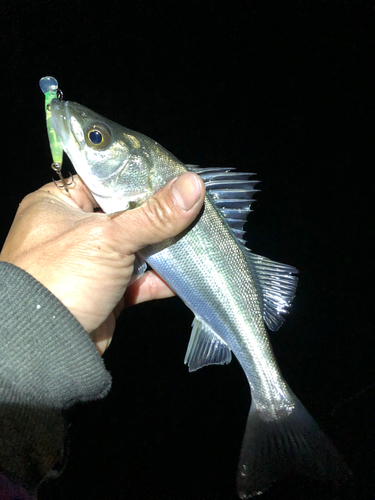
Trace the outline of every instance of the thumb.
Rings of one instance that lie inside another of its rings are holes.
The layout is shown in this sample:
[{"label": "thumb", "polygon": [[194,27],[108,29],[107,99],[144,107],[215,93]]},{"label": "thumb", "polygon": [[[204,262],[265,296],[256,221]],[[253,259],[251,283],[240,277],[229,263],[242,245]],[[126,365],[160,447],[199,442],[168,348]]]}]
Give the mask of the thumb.
[{"label": "thumb", "polygon": [[170,182],[163,188],[150,198],[140,207],[120,214],[115,220],[126,232],[127,236],[128,250],[133,253],[148,245],[158,243],[178,235],[190,225],[198,215],[204,203],[205,190],[204,183],[198,175],[190,172],[186,172]]}]

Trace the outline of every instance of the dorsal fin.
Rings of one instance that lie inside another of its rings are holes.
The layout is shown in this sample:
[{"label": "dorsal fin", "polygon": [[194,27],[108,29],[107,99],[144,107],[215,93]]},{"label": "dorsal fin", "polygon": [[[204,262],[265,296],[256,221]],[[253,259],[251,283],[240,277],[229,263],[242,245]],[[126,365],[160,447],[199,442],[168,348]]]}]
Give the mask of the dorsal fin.
[{"label": "dorsal fin", "polygon": [[248,179],[254,174],[234,171],[234,168],[205,168],[189,165],[188,168],[199,175],[205,183],[207,193],[223,215],[244,253],[250,268],[261,299],[263,318],[269,329],[273,331],[278,330],[284,321],[282,314],[286,313],[294,297],[298,279],[295,275],[299,272],[295,267],[275,262],[267,258],[254,254],[245,246],[246,242],[243,238],[245,232],[243,228],[249,213],[254,194],[260,190],[254,188],[258,181]]},{"label": "dorsal fin", "polygon": [[201,168],[196,166],[188,165],[189,170],[193,171],[201,177],[205,184],[207,194],[215,204],[223,215],[234,234],[238,238],[240,243],[244,244],[245,242],[242,237],[244,233],[243,227],[251,210],[251,205],[254,200],[253,195],[260,190],[253,189],[259,181],[255,180],[250,180],[248,178],[256,174],[233,171],[236,170],[231,167],[217,168],[219,167],[207,168]]},{"label": "dorsal fin", "polygon": [[254,280],[261,297],[263,317],[266,324],[270,330],[275,331],[279,329],[284,321],[282,314],[287,313],[295,294],[298,281],[297,275],[298,271],[295,267],[273,261],[265,257],[254,254],[248,249],[243,247],[248,262],[251,269]]},{"label": "dorsal fin", "polygon": [[185,357],[184,363],[188,365],[190,373],[204,366],[212,364],[225,364],[231,362],[231,352],[228,346],[214,332],[206,323],[195,318],[194,319],[192,325],[192,330],[190,339]]}]

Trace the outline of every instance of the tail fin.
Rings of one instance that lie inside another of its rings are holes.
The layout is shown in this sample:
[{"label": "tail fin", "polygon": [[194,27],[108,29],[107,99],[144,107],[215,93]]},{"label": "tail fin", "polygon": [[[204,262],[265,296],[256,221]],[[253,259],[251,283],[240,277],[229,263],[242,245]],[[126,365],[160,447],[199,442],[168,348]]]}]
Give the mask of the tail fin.
[{"label": "tail fin", "polygon": [[290,474],[307,475],[323,480],[338,479],[348,476],[349,470],[330,441],[320,429],[318,425],[300,402],[296,399],[296,404],[292,411],[286,416],[277,416],[268,410],[260,409],[252,402],[242,446],[237,478],[238,493],[241,499],[246,499],[259,495],[269,488],[275,481]]}]

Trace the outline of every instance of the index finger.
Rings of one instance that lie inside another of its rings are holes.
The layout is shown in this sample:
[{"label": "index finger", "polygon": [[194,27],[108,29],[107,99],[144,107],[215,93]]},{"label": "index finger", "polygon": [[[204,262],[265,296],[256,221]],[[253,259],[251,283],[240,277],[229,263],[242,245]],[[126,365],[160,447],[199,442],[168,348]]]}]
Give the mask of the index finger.
[{"label": "index finger", "polygon": [[127,287],[124,297],[124,307],[126,308],[140,303],[157,299],[169,298],[175,295],[174,291],[152,270],[149,270],[140,278]]},{"label": "index finger", "polygon": [[72,184],[68,186],[68,193],[63,189],[59,187],[53,182],[47,184],[41,187],[37,192],[45,193],[56,198],[60,201],[75,208],[79,208],[84,212],[93,212],[99,206],[92,194],[80,177],[77,174],[72,177]]}]

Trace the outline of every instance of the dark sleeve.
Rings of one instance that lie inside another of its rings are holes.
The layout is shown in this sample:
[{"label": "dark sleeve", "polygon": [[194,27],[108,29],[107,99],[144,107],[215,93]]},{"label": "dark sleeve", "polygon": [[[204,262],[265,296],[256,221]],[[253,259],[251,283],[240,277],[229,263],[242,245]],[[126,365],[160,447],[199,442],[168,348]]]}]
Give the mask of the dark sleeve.
[{"label": "dark sleeve", "polygon": [[[29,274],[14,265],[0,262],[0,487],[9,488],[9,481],[15,488],[22,487],[31,495],[36,494],[38,485],[46,478],[57,474],[55,470],[62,461],[64,453],[65,425],[62,412],[75,403],[105,397],[110,387],[111,379],[94,345],[85,331],[61,302]],[[0,490],[0,498],[24,498],[19,495],[13,497]]]}]

